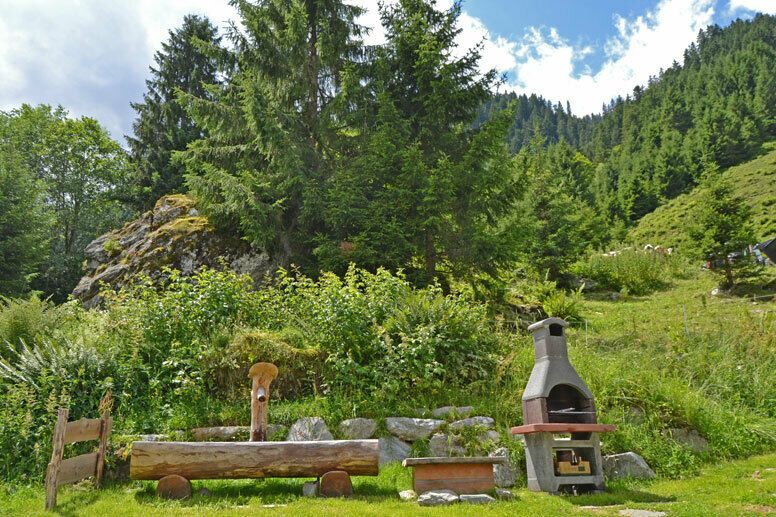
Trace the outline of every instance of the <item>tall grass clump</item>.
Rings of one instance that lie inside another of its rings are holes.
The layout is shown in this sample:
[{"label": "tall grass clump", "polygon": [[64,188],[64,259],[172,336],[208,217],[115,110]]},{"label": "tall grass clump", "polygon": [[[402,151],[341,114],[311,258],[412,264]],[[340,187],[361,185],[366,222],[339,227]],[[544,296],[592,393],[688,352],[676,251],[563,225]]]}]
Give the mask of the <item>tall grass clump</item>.
[{"label": "tall grass clump", "polygon": [[627,249],[612,255],[592,254],[584,261],[577,263],[574,268],[574,273],[583,278],[592,280],[598,288],[625,292],[635,295],[645,295],[669,286],[671,280],[678,272],[680,264],[677,258],[659,253]]}]

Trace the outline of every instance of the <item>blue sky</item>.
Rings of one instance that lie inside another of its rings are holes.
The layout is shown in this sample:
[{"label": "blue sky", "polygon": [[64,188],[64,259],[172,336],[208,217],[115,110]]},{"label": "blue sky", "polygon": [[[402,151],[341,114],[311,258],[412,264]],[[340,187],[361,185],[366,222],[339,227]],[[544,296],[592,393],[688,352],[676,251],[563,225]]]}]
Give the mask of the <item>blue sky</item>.
[{"label": "blue sky", "polygon": [[[682,56],[683,51],[696,37],[698,30],[713,22],[724,26],[737,17],[748,18],[758,11],[776,15],[776,0],[464,0],[459,43],[461,50],[483,41],[482,69],[495,68],[507,77],[500,90],[539,94],[555,102],[569,102],[575,114],[595,113],[614,96],[625,95]],[[73,114],[95,116],[123,144],[123,135],[130,133],[134,114],[128,103],[141,100],[152,57],[170,28],[178,26],[186,12],[208,15],[220,28],[235,15],[227,0],[0,0],[0,110],[11,110],[24,102],[60,104]],[[360,22],[371,27],[377,25],[376,0],[349,0],[369,10]],[[369,38],[370,43],[379,43],[383,37],[378,25]],[[453,0],[437,0],[441,7],[449,6]]]}]

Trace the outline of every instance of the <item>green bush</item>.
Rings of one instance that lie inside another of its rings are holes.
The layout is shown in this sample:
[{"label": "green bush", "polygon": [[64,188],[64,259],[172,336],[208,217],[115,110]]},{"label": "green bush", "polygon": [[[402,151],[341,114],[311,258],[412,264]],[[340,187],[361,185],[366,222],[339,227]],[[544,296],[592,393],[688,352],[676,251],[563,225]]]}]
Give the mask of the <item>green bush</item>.
[{"label": "green bush", "polygon": [[484,379],[494,363],[497,341],[489,325],[485,307],[461,295],[444,295],[439,287],[416,289],[401,275],[395,275],[381,269],[371,273],[351,267],[342,279],[331,273],[323,274],[318,281],[282,273],[276,286],[259,291],[257,304],[259,325],[274,330],[295,329],[306,337],[306,346],[320,350],[326,358],[323,374],[324,390],[350,394],[366,400],[377,394],[384,401],[431,394]]},{"label": "green bush", "polygon": [[612,256],[597,254],[593,254],[586,261],[575,264],[574,271],[580,277],[594,281],[597,287],[617,291],[624,291],[634,295],[644,295],[666,287],[675,273],[677,260],[670,256],[652,252],[643,252],[638,250],[626,249]]}]

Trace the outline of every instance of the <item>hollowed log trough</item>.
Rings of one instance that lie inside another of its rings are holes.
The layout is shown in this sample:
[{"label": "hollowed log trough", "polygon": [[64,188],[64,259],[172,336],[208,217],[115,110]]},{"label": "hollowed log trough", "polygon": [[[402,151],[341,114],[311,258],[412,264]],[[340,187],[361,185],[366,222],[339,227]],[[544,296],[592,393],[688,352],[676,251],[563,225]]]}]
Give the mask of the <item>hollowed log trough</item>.
[{"label": "hollowed log trough", "polygon": [[378,475],[379,451],[378,440],[328,440],[321,441],[265,442],[157,442],[141,441],[133,442],[130,469],[131,478],[137,480],[158,480],[169,475],[179,475],[189,480],[204,479],[230,479],[280,477],[319,477],[329,471],[344,471],[350,475],[373,476]]}]

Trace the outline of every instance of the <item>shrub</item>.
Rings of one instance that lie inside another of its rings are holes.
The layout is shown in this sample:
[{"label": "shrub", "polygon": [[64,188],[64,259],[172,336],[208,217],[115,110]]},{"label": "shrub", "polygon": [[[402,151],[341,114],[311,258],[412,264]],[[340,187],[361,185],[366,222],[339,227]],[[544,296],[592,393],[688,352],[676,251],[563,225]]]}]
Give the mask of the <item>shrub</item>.
[{"label": "shrub", "polygon": [[625,291],[634,295],[644,295],[667,286],[674,274],[673,258],[659,253],[644,252],[636,250],[624,250],[612,256],[597,254],[591,255],[586,261],[578,263],[574,268],[575,274],[594,281],[598,287],[618,291]]},{"label": "shrub", "polygon": [[278,366],[279,372],[278,378],[272,383],[272,390],[275,395],[284,398],[293,398],[317,393],[321,383],[321,366],[325,358],[317,348],[301,348],[294,346],[293,341],[301,341],[301,337],[290,332],[276,332],[250,329],[239,331],[225,346],[218,346],[215,342],[211,342],[211,347],[204,352],[203,368],[207,380],[213,383],[221,392],[230,397],[244,399],[245,381],[250,366],[257,362],[270,362]]}]

